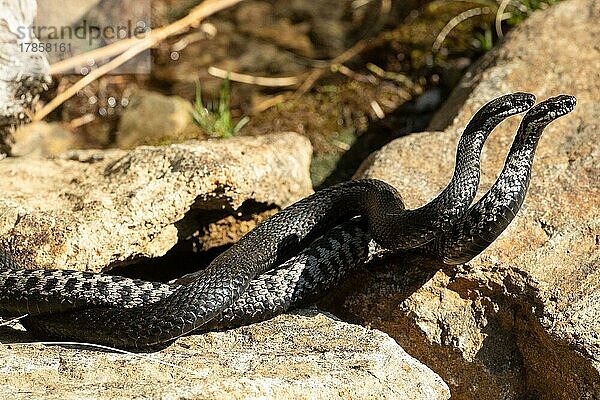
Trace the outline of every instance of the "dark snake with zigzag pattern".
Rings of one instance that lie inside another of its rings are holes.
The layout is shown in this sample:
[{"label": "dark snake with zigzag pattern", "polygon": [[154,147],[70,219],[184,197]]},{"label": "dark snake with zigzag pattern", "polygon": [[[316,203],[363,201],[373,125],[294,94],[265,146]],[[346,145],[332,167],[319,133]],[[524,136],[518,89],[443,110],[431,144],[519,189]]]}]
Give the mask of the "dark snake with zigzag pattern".
[{"label": "dark snake with zigzag pattern", "polygon": [[551,121],[571,111],[576,104],[573,96],[559,96],[536,105],[525,115],[498,180],[480,201],[469,208],[479,184],[479,157],[484,141],[495,126],[507,117],[529,109],[534,103],[533,94],[515,93],[493,100],[478,111],[465,129],[458,146],[455,171],[452,180],[442,193],[425,206],[415,210],[405,210],[399,194],[390,186],[378,180],[358,180],[346,182],[316,193],[290,206],[266,221],[213,261],[207,269],[191,275],[180,281],[187,284],[162,284],[101,274],[55,270],[23,270],[0,250],[0,315],[30,315],[23,321],[28,330],[47,336],[95,342],[122,347],[140,347],[168,341],[199,328],[225,327],[258,321],[286,311],[332,287],[355,267],[363,263],[383,246],[392,251],[419,248],[432,252],[449,264],[465,262],[481,252],[506,228],[522,204],[528,185],[535,148],[543,130]]}]

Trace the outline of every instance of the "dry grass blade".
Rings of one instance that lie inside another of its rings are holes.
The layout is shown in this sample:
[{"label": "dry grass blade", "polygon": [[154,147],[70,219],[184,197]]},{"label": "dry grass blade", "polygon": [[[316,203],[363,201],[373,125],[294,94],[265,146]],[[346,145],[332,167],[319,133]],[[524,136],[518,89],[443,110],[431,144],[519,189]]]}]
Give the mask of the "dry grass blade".
[{"label": "dry grass blade", "polygon": [[312,86],[331,68],[331,66],[345,63],[357,55],[369,48],[375,47],[383,41],[380,39],[374,39],[372,40],[362,40],[358,42],[353,46],[335,58],[328,64],[328,68],[317,68],[312,71],[304,82],[296,91],[292,97],[296,99],[300,97],[313,87]]},{"label": "dry grass blade", "polygon": [[491,8],[487,7],[477,7],[465,11],[459,14],[450,20],[439,33],[432,47],[433,51],[439,51],[443,42],[451,31],[458,25],[468,19],[478,16],[492,13]]},{"label": "dry grass blade", "polygon": [[15,322],[17,322],[23,318],[27,317],[28,315],[29,314],[25,314],[20,316],[12,318],[8,320],[0,322],[0,326],[7,326]]},{"label": "dry grass blade", "polygon": [[502,26],[501,26],[504,15],[504,12],[508,6],[511,2],[511,0],[502,0],[498,7],[496,14],[495,21],[495,26],[496,32],[499,38],[502,38],[504,35],[502,30]]},{"label": "dry grass blade", "polygon": [[212,66],[208,68],[208,73],[213,76],[223,79],[227,78],[231,81],[248,84],[267,87],[284,87],[297,85],[300,80],[297,76],[285,77],[264,77],[225,71],[225,70]]}]

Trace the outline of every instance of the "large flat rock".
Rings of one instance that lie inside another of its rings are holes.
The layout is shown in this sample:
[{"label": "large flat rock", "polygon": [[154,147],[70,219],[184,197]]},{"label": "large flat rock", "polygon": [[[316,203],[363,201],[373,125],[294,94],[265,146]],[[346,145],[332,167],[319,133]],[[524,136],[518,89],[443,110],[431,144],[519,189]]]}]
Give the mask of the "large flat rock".
[{"label": "large flat rock", "polygon": [[[532,92],[541,100],[564,92],[578,97],[578,105],[573,113],[551,124],[544,133],[538,148],[529,192],[523,207],[513,222],[491,247],[466,265],[434,272],[424,272],[426,261],[415,258],[379,269],[377,273],[361,275],[354,291],[337,310],[388,332],[405,348],[440,374],[451,388],[454,399],[500,398],[505,399],[536,398],[549,399],[600,398],[600,170],[600,144],[598,133],[600,122],[600,0],[568,0],[534,15],[509,34],[500,46],[485,56],[465,78],[432,123],[431,129],[444,131],[414,134],[397,140],[372,156],[363,167],[362,176],[382,179],[399,188],[409,208],[418,207],[437,195],[451,177],[456,146],[461,131],[475,111],[489,100],[503,94],[518,91]],[[484,150],[481,192],[490,187],[501,167],[520,119],[512,118],[493,133]]]},{"label": "large flat rock", "polygon": [[[313,192],[308,171],[312,152],[308,139],[293,133],[262,136],[177,144],[163,147],[139,147],[130,151],[115,150],[99,151],[75,151],[61,158],[47,159],[23,157],[0,159],[0,244],[12,251],[26,268],[63,268],[98,271],[109,265],[131,261],[144,257],[161,257],[178,242],[194,235],[195,231],[202,228],[202,235],[195,238],[206,248],[233,242],[254,226],[253,214],[257,209],[267,215]],[[248,213],[243,207],[249,204]]]},{"label": "large flat rock", "polygon": [[185,337],[161,352],[139,357],[129,354],[109,353],[61,347],[25,344],[5,344],[0,347],[0,397],[18,399],[24,398],[67,399],[93,398],[98,399],[133,398],[174,399],[381,399],[429,400],[448,399],[450,395],[447,385],[431,370],[410,356],[392,339],[384,333],[335,320],[323,314],[308,310],[298,314],[286,315],[259,324],[230,331]]}]

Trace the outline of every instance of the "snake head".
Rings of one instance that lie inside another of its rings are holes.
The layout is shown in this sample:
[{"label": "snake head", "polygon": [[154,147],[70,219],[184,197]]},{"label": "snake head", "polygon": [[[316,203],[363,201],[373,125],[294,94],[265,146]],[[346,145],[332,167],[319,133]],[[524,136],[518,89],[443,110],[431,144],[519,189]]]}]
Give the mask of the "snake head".
[{"label": "snake head", "polygon": [[535,96],[529,93],[517,92],[515,93],[507,94],[499,97],[489,102],[477,111],[465,128],[463,136],[461,139],[466,141],[471,139],[471,137],[478,137],[481,142],[485,141],[487,137],[495,127],[505,119],[513,115],[526,111],[534,105],[535,101]]},{"label": "snake head", "polygon": [[532,131],[540,131],[541,134],[540,128],[544,127],[554,120],[571,112],[574,108],[576,104],[576,97],[569,95],[560,95],[548,99],[536,105],[527,112],[523,118],[522,125],[525,126],[529,126]]},{"label": "snake head", "polygon": [[536,98],[532,93],[518,92],[502,96],[490,102],[487,113],[492,114],[499,118],[503,118],[523,112],[531,108],[535,103]]},{"label": "snake head", "polygon": [[472,118],[471,122],[480,125],[484,121],[488,121],[493,120],[493,123],[496,124],[508,117],[525,111],[532,107],[535,103],[536,98],[533,94],[521,92],[514,93],[508,94],[499,97],[489,102],[480,109]]}]

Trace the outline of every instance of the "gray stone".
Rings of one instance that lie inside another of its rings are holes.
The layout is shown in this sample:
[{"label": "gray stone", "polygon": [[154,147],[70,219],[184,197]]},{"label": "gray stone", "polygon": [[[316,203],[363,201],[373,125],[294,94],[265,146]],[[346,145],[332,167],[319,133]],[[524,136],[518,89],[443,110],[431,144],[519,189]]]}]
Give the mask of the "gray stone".
[{"label": "gray stone", "polygon": [[4,158],[0,163],[0,243],[11,250],[27,268],[64,268],[98,271],[107,266],[144,257],[157,257],[163,255],[177,243],[194,233],[202,223],[197,217],[201,210],[213,224],[204,227],[211,242],[232,243],[254,226],[260,218],[244,215],[242,227],[236,230],[238,214],[243,213],[243,205],[250,203],[268,214],[309,194],[312,190],[309,174],[311,147],[307,139],[297,134],[283,134],[186,143],[162,147],[139,147],[133,150],[77,151],[53,160],[34,158]]},{"label": "gray stone", "polygon": [[178,96],[166,96],[152,91],[140,91],[133,96],[128,106],[123,113],[119,121],[117,137],[117,144],[119,148],[133,148],[140,145],[157,145],[181,142],[185,140],[205,138],[206,134],[193,122],[192,114],[193,108],[190,102]]},{"label": "gray stone", "polygon": [[81,142],[78,136],[63,126],[63,124],[57,122],[47,123],[43,121],[39,121],[19,126],[13,134],[13,138],[14,142],[10,151],[11,156],[55,157],[69,150],[81,147]]},{"label": "gray stone", "polygon": [[402,350],[393,339],[381,332],[338,321],[313,310],[305,310],[296,314],[284,315],[262,323],[229,331],[190,336],[178,339],[176,343],[157,353],[142,356],[27,344],[5,344],[0,346],[0,397],[15,399],[27,398],[64,399],[96,398],[100,399],[133,398],[173,399],[180,398],[209,399],[328,399],[337,398],[429,400],[448,399],[450,395],[447,385],[434,373]]},{"label": "gray stone", "polygon": [[[363,165],[361,176],[383,179],[399,188],[409,208],[418,207],[437,195],[451,177],[458,137],[471,116],[484,103],[504,93],[519,91],[533,92],[540,100],[562,93],[577,95],[578,104],[574,112],[549,125],[539,144],[530,187],[525,203],[513,222],[491,247],[466,265],[438,270],[441,266],[414,256],[358,277],[351,293],[336,310],[387,332],[412,354],[436,371],[449,385],[455,399],[575,399],[600,398],[600,188],[598,127],[600,123],[600,51],[597,44],[600,37],[600,0],[570,0],[536,13],[507,36],[503,44],[488,54],[470,71],[432,123],[431,129],[445,131],[415,134],[396,140],[374,155]],[[520,119],[513,118],[503,124],[489,139],[483,153],[481,193],[490,187],[502,165]]]}]

